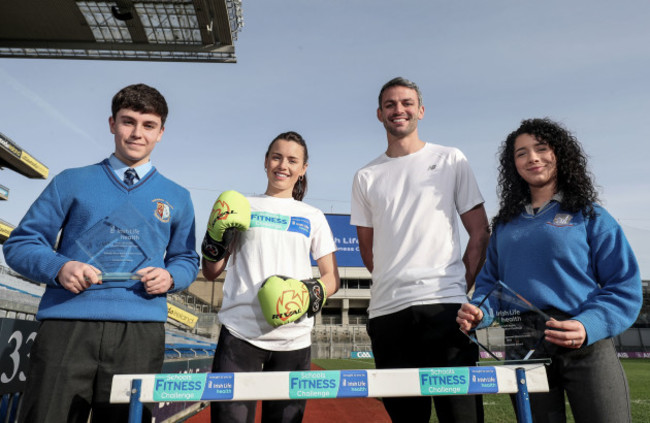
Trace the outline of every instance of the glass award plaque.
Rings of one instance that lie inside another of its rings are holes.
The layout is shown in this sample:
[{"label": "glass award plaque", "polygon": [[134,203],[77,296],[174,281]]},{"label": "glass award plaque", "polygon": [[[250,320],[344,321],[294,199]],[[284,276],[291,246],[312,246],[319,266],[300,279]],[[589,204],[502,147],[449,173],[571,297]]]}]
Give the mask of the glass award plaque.
[{"label": "glass award plaque", "polygon": [[536,307],[522,296],[499,280],[478,305],[483,308],[484,316],[480,324],[474,329],[468,332],[467,336],[492,358],[505,364],[542,362],[550,364],[551,344],[544,342],[544,332],[546,328],[546,322],[552,318]]},{"label": "glass award plaque", "polygon": [[84,262],[93,266],[101,271],[99,278],[103,284],[93,285],[88,289],[96,289],[120,287],[132,287],[139,284],[140,276],[136,273],[139,269],[149,266],[154,256],[151,245],[161,245],[154,240],[160,236],[147,220],[128,201],[116,208],[112,214],[99,221],[75,241],[75,249],[72,253],[74,257],[85,257]]}]

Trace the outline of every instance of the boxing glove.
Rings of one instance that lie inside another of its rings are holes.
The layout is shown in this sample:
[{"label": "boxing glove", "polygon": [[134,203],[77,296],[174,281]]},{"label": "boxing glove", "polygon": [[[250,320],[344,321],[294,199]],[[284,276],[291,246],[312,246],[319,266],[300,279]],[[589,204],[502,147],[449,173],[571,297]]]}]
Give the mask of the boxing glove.
[{"label": "boxing glove", "polygon": [[270,325],[275,327],[296,321],[306,314],[311,317],[320,311],[324,305],[327,297],[326,288],[320,279],[299,280],[277,275],[269,277],[263,284],[258,292],[258,298],[264,317]]},{"label": "boxing glove", "polygon": [[203,240],[201,250],[204,259],[214,262],[220,261],[225,255],[237,231],[245,231],[250,227],[251,214],[250,205],[247,199],[241,194],[234,190],[230,190],[222,193],[217,199],[214,204],[208,221],[207,230]]}]

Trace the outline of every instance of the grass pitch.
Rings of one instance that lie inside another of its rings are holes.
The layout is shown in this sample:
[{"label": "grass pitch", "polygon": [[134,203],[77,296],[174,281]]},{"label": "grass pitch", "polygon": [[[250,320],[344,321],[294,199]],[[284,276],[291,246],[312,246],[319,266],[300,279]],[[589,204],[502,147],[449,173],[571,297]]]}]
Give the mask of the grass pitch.
[{"label": "grass pitch", "polygon": [[[650,359],[623,359],[622,363],[627,376],[631,395],[632,422],[645,422],[650,421]],[[496,422],[503,423],[516,423],[516,418],[508,395],[483,395],[485,418],[486,423]],[[313,363],[327,370],[370,369],[374,369],[374,361],[370,359],[314,359]],[[567,422],[574,422],[569,406],[567,401]],[[436,423],[437,419],[434,414],[431,418],[430,423]]]}]

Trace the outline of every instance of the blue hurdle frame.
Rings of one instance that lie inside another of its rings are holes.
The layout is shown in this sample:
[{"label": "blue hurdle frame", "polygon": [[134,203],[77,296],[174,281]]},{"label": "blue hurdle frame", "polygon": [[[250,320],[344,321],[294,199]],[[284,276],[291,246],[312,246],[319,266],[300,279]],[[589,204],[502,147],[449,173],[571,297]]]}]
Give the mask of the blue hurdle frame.
[{"label": "blue hurdle frame", "polygon": [[[525,368],[521,367],[516,367],[515,372],[517,381],[516,406],[516,415],[518,423],[532,423],[532,415],[530,406],[530,402],[527,384]],[[142,379],[133,379],[131,383],[129,410],[129,416],[128,423],[141,423],[143,412],[143,405],[140,399]]]}]

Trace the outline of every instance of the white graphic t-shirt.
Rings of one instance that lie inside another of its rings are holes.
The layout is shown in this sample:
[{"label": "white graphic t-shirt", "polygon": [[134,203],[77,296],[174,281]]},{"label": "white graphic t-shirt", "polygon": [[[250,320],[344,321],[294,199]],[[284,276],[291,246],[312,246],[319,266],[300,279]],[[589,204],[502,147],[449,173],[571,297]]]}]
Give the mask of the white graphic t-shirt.
[{"label": "white graphic t-shirt", "polygon": [[291,198],[281,198],[264,196],[247,197],[251,205],[251,228],[241,234],[226,268],[223,303],[219,315],[220,322],[226,326],[233,335],[263,349],[275,351],[289,351],[305,348],[311,345],[311,329],[313,325],[313,318],[303,318],[297,322],[274,328],[268,324],[261,312],[257,296],[260,287],[267,278],[273,275],[281,275],[301,280],[313,278],[310,255],[316,260],[337,250],[331,230],[323,213],[316,208]]}]

